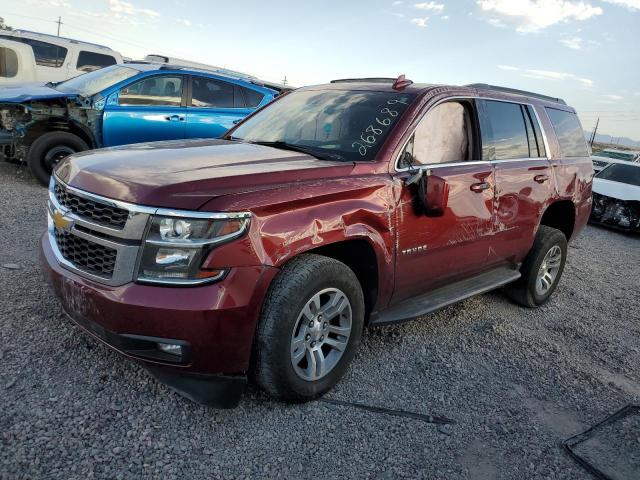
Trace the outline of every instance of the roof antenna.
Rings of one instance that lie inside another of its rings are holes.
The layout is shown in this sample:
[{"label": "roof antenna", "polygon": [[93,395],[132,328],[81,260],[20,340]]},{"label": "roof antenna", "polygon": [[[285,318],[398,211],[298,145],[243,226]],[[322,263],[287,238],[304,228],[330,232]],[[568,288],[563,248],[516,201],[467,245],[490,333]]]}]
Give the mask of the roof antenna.
[{"label": "roof antenna", "polygon": [[394,82],[392,88],[395,90],[401,90],[414,83],[413,82],[412,80],[406,79],[405,74],[402,74],[398,76],[398,77]]}]

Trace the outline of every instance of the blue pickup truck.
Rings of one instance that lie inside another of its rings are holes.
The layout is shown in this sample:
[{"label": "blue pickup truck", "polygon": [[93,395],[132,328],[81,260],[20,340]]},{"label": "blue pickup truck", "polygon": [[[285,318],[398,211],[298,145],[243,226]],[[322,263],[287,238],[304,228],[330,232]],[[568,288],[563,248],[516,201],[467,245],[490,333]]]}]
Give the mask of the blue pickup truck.
[{"label": "blue pickup truck", "polygon": [[58,83],[34,86],[7,87],[0,89],[0,150],[7,161],[27,162],[34,176],[42,183],[47,185],[53,167],[63,158],[72,153],[89,149],[152,141],[195,138],[217,138],[236,123],[283,92],[286,87],[261,81],[254,77],[223,69],[213,70],[202,70],[166,64],[144,63],[129,63],[109,67]]}]

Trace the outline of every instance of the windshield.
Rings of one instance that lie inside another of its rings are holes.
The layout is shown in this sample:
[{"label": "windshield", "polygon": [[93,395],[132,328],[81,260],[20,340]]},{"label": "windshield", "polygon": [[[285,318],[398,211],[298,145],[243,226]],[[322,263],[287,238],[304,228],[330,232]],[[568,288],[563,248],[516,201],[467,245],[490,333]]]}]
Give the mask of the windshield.
[{"label": "windshield", "polygon": [[282,147],[286,145],[305,148],[309,153],[318,152],[317,157],[351,161],[372,160],[392,129],[414,98],[414,94],[366,91],[307,90],[290,93],[247,120],[232,132],[232,139],[241,140],[253,143],[275,144]]},{"label": "windshield", "polygon": [[89,73],[83,74],[63,82],[56,84],[54,88],[59,91],[66,93],[78,93],[83,96],[91,96],[119,82],[138,74],[139,70],[119,65],[114,65],[97,70]]},{"label": "windshield", "polygon": [[640,186],[640,166],[620,164],[611,164],[596,175],[597,178],[623,183],[631,185]]},{"label": "windshield", "polygon": [[633,154],[628,154],[620,152],[605,151],[601,151],[601,152],[594,153],[594,156],[604,157],[616,159],[621,160],[626,160],[631,161],[635,158]]}]

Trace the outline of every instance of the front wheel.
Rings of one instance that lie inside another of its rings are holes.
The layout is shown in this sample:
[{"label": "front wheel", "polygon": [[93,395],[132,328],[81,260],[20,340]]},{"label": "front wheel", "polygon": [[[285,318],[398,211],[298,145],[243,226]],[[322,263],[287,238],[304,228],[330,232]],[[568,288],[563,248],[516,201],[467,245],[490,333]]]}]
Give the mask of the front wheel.
[{"label": "front wheel", "polygon": [[520,270],[522,275],[518,281],[506,287],[507,294],[516,302],[527,307],[534,308],[546,303],[556,288],[564,269],[567,252],[567,239],[561,231],[547,226],[541,225],[538,230],[533,246],[526,257]]},{"label": "front wheel", "polygon": [[258,385],[273,396],[290,401],[305,401],[318,397],[332,388],[344,374],[354,355],[360,341],[364,319],[364,302],[362,290],[355,274],[344,264],[334,259],[312,254],[305,254],[287,263],[274,280],[265,301],[257,332],[255,356],[255,374]]},{"label": "front wheel", "polygon": [[48,132],[37,138],[30,147],[27,156],[27,162],[31,171],[36,179],[43,185],[47,186],[54,167],[65,157],[74,153],[86,150],[90,147],[79,137],[68,132],[56,131],[52,132]]}]

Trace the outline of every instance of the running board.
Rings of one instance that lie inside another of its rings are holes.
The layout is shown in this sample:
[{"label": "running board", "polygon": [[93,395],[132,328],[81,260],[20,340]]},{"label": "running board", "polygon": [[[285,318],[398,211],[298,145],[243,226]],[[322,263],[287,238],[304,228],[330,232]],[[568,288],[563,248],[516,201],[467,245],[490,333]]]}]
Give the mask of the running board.
[{"label": "running board", "polygon": [[378,326],[405,322],[420,316],[430,313],[454,303],[476,295],[484,293],[519,279],[521,275],[517,269],[502,267],[439,288],[428,293],[402,301],[398,304],[381,311],[372,313],[369,325]]}]

